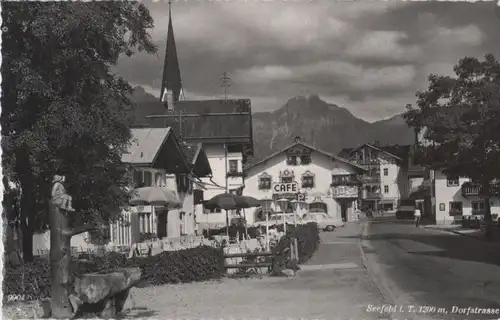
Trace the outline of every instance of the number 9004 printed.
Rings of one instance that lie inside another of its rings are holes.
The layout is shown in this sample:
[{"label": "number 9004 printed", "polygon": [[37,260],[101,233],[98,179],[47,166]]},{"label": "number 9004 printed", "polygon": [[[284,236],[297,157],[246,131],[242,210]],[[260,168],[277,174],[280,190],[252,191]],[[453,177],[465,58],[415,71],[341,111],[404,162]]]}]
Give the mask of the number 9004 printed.
[{"label": "number 9004 printed", "polygon": [[7,300],[8,302],[23,301],[29,301],[34,300],[32,296],[31,295],[21,294],[8,294],[7,296]]}]

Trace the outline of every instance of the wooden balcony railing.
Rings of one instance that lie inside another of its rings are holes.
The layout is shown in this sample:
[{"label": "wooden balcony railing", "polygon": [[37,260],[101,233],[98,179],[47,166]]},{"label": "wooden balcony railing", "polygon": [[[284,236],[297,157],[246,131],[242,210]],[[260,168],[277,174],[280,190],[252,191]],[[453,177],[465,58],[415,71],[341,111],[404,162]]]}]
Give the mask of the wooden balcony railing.
[{"label": "wooden balcony railing", "polygon": [[477,196],[481,194],[482,188],[481,186],[475,185],[468,183],[464,183],[461,188],[462,192],[462,194],[464,197],[471,196]]}]

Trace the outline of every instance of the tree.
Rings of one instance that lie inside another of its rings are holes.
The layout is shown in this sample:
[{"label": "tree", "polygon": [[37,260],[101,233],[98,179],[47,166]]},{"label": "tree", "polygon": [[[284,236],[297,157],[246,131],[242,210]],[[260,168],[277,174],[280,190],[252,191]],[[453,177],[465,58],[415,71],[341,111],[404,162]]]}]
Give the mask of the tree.
[{"label": "tree", "polygon": [[481,196],[485,204],[486,237],[490,237],[492,222],[490,203],[490,198],[497,193],[496,182],[500,177],[500,109],[500,64],[493,55],[488,54],[483,61],[470,57],[466,57],[460,60],[454,68],[455,77],[443,76],[432,74],[428,77],[429,85],[427,91],[417,92],[417,108],[408,105],[404,118],[409,125],[419,129],[425,128],[425,142],[418,147],[418,154],[422,164],[442,170],[446,175],[467,177],[481,186]]},{"label": "tree", "polygon": [[[23,253],[25,261],[33,259],[32,234],[50,221],[63,221],[64,231],[51,226],[51,263],[53,279],[52,304],[53,317],[68,318],[72,313],[67,300],[70,281],[69,276],[70,240],[72,235],[95,229],[103,221],[116,219],[120,210],[127,202],[128,194],[125,188],[128,182],[121,159],[129,143],[131,121],[128,110],[131,106],[130,95],[132,89],[126,81],[111,71],[121,55],[130,56],[137,51],[157,52],[146,29],[153,28],[153,21],[146,7],[136,2],[4,2],[2,6],[3,28],[2,39],[2,129],[3,165],[11,171],[21,190],[19,214],[23,231]],[[49,209],[52,180],[55,174],[66,176],[68,194],[73,196],[76,215]]]}]

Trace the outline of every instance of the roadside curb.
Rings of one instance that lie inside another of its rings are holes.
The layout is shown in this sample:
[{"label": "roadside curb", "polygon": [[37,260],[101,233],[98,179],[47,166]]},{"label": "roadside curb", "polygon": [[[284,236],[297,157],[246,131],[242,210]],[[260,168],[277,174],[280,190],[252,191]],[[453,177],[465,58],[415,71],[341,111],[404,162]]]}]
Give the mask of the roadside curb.
[{"label": "roadside curb", "polygon": [[481,238],[477,236],[460,232],[456,230],[450,229],[441,228],[437,227],[427,226],[423,226],[423,228],[431,230],[434,230],[446,232],[456,234],[465,237],[473,238],[476,239],[481,240]]},{"label": "roadside curb", "polygon": [[[393,283],[391,286],[391,280],[384,276],[383,270],[382,272],[377,261],[373,261],[370,264],[369,260],[373,260],[373,258],[369,258],[362,247],[371,248],[369,241],[364,239],[367,234],[367,228],[369,227],[370,221],[366,221],[362,223],[360,236],[359,247],[361,254],[363,265],[372,281],[386,302],[392,305],[397,305],[401,306],[410,305],[418,305],[418,303],[414,303],[414,301],[403,301],[400,297],[404,296],[403,292],[398,292],[397,288]],[[428,317],[424,319],[421,315],[415,314],[404,314],[404,320],[428,320]],[[395,312],[387,312],[388,319],[396,320],[401,319],[402,315]],[[393,290],[389,287],[395,288]],[[385,281],[381,279],[387,279]]]},{"label": "roadside curb", "polygon": [[[368,262],[368,259],[364,251],[363,246],[364,245],[368,247],[368,243],[364,238],[367,234],[368,225],[371,221],[361,221],[360,239],[358,245],[361,255],[363,267],[366,269],[369,276],[372,281],[384,300],[388,303],[394,305],[396,304],[396,300],[390,291],[379,279],[377,273],[373,269]],[[392,312],[388,312],[387,314],[389,318],[388,319],[396,320],[397,318],[396,314]]]}]

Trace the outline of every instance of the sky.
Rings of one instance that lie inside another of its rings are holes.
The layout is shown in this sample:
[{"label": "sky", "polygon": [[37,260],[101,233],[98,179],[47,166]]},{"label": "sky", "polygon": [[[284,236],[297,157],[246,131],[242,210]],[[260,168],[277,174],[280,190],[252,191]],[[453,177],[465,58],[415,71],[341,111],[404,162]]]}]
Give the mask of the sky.
[{"label": "sky", "polygon": [[[431,2],[387,1],[267,0],[173,0],[172,5],[172,19],[185,97],[189,100],[224,98],[224,91],[220,80],[224,71],[231,76],[231,84],[226,93],[229,98],[250,98],[253,112],[277,110],[291,98],[302,95],[318,94],[321,99],[347,109],[359,118],[372,122],[404,112],[406,104],[415,104],[415,92],[427,89],[429,73],[452,75],[454,65],[464,56],[484,57],[485,53],[492,53],[500,59],[500,11],[494,2]],[[158,47],[158,55],[137,54],[130,58],[121,58],[116,71],[133,85],[139,85],[159,98],[168,22],[168,0],[154,2],[144,1],[155,21],[155,27],[148,31]]]}]

